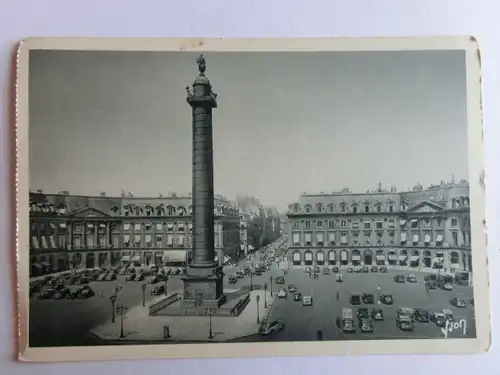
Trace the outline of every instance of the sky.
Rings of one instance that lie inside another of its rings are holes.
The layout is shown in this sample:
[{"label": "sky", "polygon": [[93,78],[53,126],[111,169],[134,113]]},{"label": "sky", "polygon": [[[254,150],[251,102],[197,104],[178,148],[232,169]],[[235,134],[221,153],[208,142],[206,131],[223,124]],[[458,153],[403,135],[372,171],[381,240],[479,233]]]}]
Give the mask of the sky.
[{"label": "sky", "polygon": [[[356,193],[375,189],[379,181],[386,189],[393,185],[402,190],[412,188],[417,182],[425,186],[446,180],[467,178],[467,145],[465,55],[463,51],[396,51],[387,52],[260,52],[204,53],[207,66],[206,74],[218,96],[218,107],[213,111],[215,192],[230,198],[243,194],[257,196],[263,204],[283,210],[303,193],[332,192],[347,187]],[[192,133],[191,110],[186,101],[186,86],[190,86],[198,74],[196,60],[198,53],[172,52],[50,51],[31,51],[30,60],[30,128],[29,133],[30,189],[53,193],[64,190],[73,194],[118,196],[122,189],[137,196],[155,196],[175,192],[180,195],[190,193],[192,173]]]}]

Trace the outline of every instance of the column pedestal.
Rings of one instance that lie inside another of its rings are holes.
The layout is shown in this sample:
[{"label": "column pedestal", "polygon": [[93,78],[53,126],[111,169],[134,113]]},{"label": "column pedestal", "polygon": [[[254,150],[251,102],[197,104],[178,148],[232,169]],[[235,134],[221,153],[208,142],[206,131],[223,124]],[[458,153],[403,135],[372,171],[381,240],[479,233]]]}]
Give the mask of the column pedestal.
[{"label": "column pedestal", "polygon": [[226,299],[223,293],[223,276],[222,267],[210,268],[199,268],[189,267],[186,275],[182,277],[184,284],[184,294],[182,302],[182,308],[198,308],[202,309],[209,308],[218,308],[224,304]]}]

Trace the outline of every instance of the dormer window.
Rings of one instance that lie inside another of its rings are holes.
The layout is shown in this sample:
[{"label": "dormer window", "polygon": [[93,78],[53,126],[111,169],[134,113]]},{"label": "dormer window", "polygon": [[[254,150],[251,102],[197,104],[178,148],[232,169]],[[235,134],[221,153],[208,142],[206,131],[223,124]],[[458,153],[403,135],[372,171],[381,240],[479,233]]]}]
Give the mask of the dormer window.
[{"label": "dormer window", "polygon": [[367,202],[364,206],[364,211],[365,213],[369,213],[370,211],[370,206]]},{"label": "dormer window", "polygon": [[347,210],[347,204],[343,202],[340,205],[340,211],[341,213],[345,213]]},{"label": "dormer window", "polygon": [[388,206],[389,212],[394,212],[394,203],[392,202],[390,202]]},{"label": "dormer window", "polygon": [[357,204],[353,204],[352,207],[352,212],[355,214],[359,213],[358,212],[358,206]]}]

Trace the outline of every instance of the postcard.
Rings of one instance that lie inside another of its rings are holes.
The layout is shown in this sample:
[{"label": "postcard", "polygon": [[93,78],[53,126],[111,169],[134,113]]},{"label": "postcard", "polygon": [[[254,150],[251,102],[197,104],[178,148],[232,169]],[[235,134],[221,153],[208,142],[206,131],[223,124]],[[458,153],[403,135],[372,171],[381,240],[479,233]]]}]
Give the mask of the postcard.
[{"label": "postcard", "polygon": [[490,336],[482,128],[480,54],[473,37],[430,37],[426,38],[327,39],[111,39],[27,38],[19,46],[17,63],[17,149],[19,360],[35,362],[157,358],[297,356],[356,354],[475,353],[489,350]]}]

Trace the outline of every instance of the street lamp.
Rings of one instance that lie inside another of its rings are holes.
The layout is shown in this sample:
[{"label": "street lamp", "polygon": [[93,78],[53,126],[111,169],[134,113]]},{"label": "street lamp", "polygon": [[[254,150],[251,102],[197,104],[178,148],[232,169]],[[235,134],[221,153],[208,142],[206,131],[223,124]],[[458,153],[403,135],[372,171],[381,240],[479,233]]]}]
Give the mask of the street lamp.
[{"label": "street lamp", "polygon": [[110,296],[109,299],[112,305],[112,323],[115,323],[115,303],[117,298],[115,294],[114,294]]},{"label": "street lamp", "polygon": [[271,274],[270,279],[270,293],[272,297],[273,294],[273,289],[272,291],[273,283],[273,277]]},{"label": "street lamp", "polygon": [[265,290],[264,299],[264,304],[265,304],[264,306],[267,310],[267,284],[264,284],[264,292]]},{"label": "street lamp", "polygon": [[163,276],[165,277],[164,283],[165,287],[165,295],[166,295],[169,293],[167,292],[168,288],[167,290],[168,284],[168,277],[167,275]]},{"label": "street lamp", "polygon": [[117,312],[119,316],[120,314],[121,319],[120,338],[124,338],[125,337],[123,329],[124,316],[126,313],[128,309],[128,307],[122,304],[117,307]]},{"label": "street lamp", "polygon": [[212,324],[212,316],[215,312],[216,310],[213,308],[209,308],[205,309],[205,315],[206,313],[209,317],[209,333],[208,337],[209,339],[213,339]]},{"label": "street lamp", "polygon": [[253,271],[251,268],[250,273],[250,291],[254,290],[253,289]]},{"label": "street lamp", "polygon": [[257,308],[257,323],[260,323],[259,309],[259,305],[260,297],[259,295],[256,296]]},{"label": "street lamp", "polygon": [[146,291],[147,286],[146,283],[143,283],[141,287],[142,289],[143,294],[142,295],[143,299],[142,300],[143,307],[145,307]]}]

